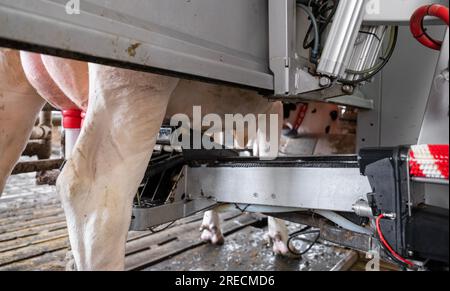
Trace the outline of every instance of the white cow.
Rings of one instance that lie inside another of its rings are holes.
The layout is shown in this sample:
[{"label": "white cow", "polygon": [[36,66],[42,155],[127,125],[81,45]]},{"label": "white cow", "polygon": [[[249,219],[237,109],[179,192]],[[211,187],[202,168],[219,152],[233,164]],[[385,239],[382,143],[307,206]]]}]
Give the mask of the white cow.
[{"label": "white cow", "polygon": [[[0,190],[2,190],[6,181],[26,144],[38,113],[44,104],[43,98],[60,109],[87,108],[84,126],[72,157],[68,160],[58,180],[57,186],[66,214],[70,240],[76,264],[79,270],[124,270],[125,244],[130,223],[132,203],[151,156],[161,124],[166,114],[183,112],[195,105],[202,105],[203,113],[243,113],[280,113],[281,103],[270,104],[254,92],[184,80],[163,76],[62,59],[30,53],[21,53],[21,59],[17,51],[0,49],[0,151],[2,155],[0,161]],[[223,240],[216,212],[208,212],[204,217],[202,239],[218,244]],[[274,241],[275,253],[287,254],[287,231],[283,222],[271,218],[269,235]]]}]

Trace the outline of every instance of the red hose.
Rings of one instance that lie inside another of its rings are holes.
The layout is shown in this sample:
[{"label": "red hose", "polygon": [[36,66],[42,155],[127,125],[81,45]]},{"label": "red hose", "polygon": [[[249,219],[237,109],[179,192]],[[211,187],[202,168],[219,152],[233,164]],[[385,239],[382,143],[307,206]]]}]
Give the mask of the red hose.
[{"label": "red hose", "polygon": [[432,48],[430,49],[440,50],[442,46],[442,41],[435,40],[426,33],[426,29],[424,28],[423,21],[426,16],[433,16],[438,18],[444,21],[448,27],[449,23],[449,9],[443,5],[435,4],[423,6],[417,9],[411,18],[410,27],[412,33],[414,37],[421,43],[427,47]]},{"label": "red hose", "polygon": [[412,262],[402,257],[397,253],[392,248],[387,241],[384,236],[381,229],[381,220],[385,218],[385,216],[383,215],[381,215],[377,217],[376,222],[377,231],[380,238],[380,240],[382,243],[389,251],[393,256],[402,262],[410,266],[411,267],[415,266],[414,265]]}]

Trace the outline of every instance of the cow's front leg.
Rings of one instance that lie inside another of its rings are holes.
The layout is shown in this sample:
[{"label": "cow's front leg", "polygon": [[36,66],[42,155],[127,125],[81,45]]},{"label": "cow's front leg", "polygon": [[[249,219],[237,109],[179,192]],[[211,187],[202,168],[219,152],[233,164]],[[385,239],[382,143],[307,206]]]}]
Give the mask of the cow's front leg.
[{"label": "cow's front leg", "polygon": [[210,243],[214,245],[224,245],[224,237],[222,233],[220,223],[220,219],[217,210],[212,210],[205,212],[202,224],[200,229],[201,233],[201,237],[202,241]]},{"label": "cow's front leg", "polygon": [[131,219],[132,203],[150,159],[162,121],[164,117],[169,98],[178,81],[172,78],[91,64],[89,68],[90,80],[90,96],[89,107],[82,132],[72,157],[66,164],[58,182],[58,191],[61,197],[66,214],[71,245],[78,270],[124,270],[125,244]]}]

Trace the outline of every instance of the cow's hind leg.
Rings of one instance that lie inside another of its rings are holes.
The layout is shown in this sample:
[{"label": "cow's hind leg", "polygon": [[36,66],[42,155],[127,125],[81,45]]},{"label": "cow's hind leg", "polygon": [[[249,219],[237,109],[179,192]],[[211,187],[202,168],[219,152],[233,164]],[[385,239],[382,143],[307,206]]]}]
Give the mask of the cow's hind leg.
[{"label": "cow's hind leg", "polygon": [[296,257],[298,256],[290,252],[288,246],[288,242],[289,236],[285,221],[272,217],[268,217],[268,232],[266,235],[266,239],[272,246],[273,251],[276,255],[292,257]]},{"label": "cow's hind leg", "polygon": [[213,210],[205,212],[202,224],[200,229],[201,233],[201,237],[202,241],[210,243],[214,245],[224,245],[224,237],[221,230],[220,223],[220,219],[217,210]]},{"label": "cow's hind leg", "polygon": [[5,184],[13,169],[25,148],[38,115],[45,103],[45,101],[37,95],[27,95],[17,94],[10,92],[5,92],[0,89],[0,151],[1,155],[0,168],[0,196],[3,191]]},{"label": "cow's hind leg", "polygon": [[[279,142],[281,139],[281,133],[283,124],[282,103],[275,103],[266,114],[268,117],[272,114],[278,115],[278,127],[274,126],[274,125],[269,128],[267,125],[271,124],[269,120],[266,120],[266,128],[263,130],[258,132],[257,145],[258,155],[263,158],[273,158],[278,155],[279,143],[278,148],[272,149],[267,143],[272,140],[270,139],[277,138]],[[287,256],[295,256],[289,250],[288,245],[289,233],[285,221],[272,217],[268,217],[268,232],[266,235],[267,240],[272,244],[273,251],[276,255]],[[276,133],[271,134],[271,130],[276,130]]]},{"label": "cow's hind leg", "polygon": [[72,157],[66,164],[58,182],[58,189],[66,214],[71,245],[78,270],[124,270],[124,265],[126,240],[131,218],[133,200],[150,159],[157,135],[164,117],[169,97],[177,84],[177,80],[172,78],[91,64],[89,68],[90,80],[90,102],[84,126]]},{"label": "cow's hind leg", "polygon": [[23,71],[18,51],[4,49],[0,49],[0,197],[2,193],[7,180],[17,162],[26,146],[38,114],[44,105],[45,101],[38,95],[28,82]]},{"label": "cow's hind leg", "polygon": [[[205,211],[202,223],[200,228],[201,236],[201,240],[208,243],[215,245],[222,245],[225,243],[225,239],[221,229],[221,223],[219,215],[219,211],[220,212],[224,210],[220,207],[206,212]],[[221,132],[219,140],[215,140],[216,143],[223,144],[224,140],[225,132]]]}]

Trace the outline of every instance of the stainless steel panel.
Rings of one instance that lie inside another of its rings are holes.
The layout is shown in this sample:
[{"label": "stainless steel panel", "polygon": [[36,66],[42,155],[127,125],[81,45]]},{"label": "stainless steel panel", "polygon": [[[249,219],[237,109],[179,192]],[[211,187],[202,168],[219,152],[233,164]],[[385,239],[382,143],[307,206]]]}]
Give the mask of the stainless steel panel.
[{"label": "stainless steel panel", "polygon": [[[417,144],[419,137],[428,97],[439,56],[439,53],[423,46],[412,37],[408,27],[400,27],[398,45],[392,58],[383,71],[374,79],[373,83],[363,86],[362,90],[366,96],[374,101],[374,109],[370,111],[360,111],[358,118],[358,148],[380,146],[396,146],[404,144]],[[445,30],[442,25],[427,29],[431,34],[443,38]]]},{"label": "stainless steel panel", "polygon": [[449,209],[449,185],[427,184],[425,184],[425,202],[428,206],[429,205],[442,208]]},{"label": "stainless steel panel", "polygon": [[[274,15],[280,10],[286,17],[275,17],[276,23],[269,32],[269,0],[187,0],[81,0],[81,14],[67,15],[65,8],[67,0],[0,0],[0,45],[17,46],[27,44],[34,44],[33,50],[70,57],[99,61],[140,70],[159,69],[182,74],[238,84],[266,90],[275,90],[275,94],[285,94],[288,87],[295,95],[295,84],[303,80],[297,80],[297,66],[289,63],[290,71],[285,70],[284,55],[291,57],[295,55],[295,23],[295,0],[271,0]],[[449,4],[444,0],[367,0],[365,21],[369,24],[388,23],[398,23],[407,24],[414,9],[423,4],[435,2]],[[269,48],[274,49],[289,47],[291,52],[279,55],[277,50],[270,54]],[[277,34],[283,30],[288,34]],[[281,41],[284,36],[289,38]]]},{"label": "stainless steel panel", "polygon": [[170,0],[87,0],[81,1],[81,15],[68,15],[65,10],[66,0],[0,0],[0,38],[79,53],[84,55],[207,78],[269,90],[273,89],[273,76],[269,73],[268,48],[268,7],[267,0],[223,0]]},{"label": "stainless steel panel", "polygon": [[[381,146],[395,146],[403,144],[417,144],[422,122],[434,75],[439,56],[439,52],[430,49],[423,46],[412,37],[408,27],[400,29],[399,41],[395,54],[389,63],[383,71],[382,76],[381,135]],[[443,36],[442,29],[433,27],[429,32]]]},{"label": "stainless steel panel", "polygon": [[377,75],[371,83],[366,84],[361,90],[369,99],[373,101],[373,105],[372,110],[360,110],[358,115],[357,126],[357,150],[367,147],[375,147],[380,146],[381,121],[382,93],[382,79],[380,75]]},{"label": "stainless steel panel", "polygon": [[430,96],[428,102],[427,107],[423,121],[418,144],[449,144],[449,31],[448,28],[436,70],[434,79],[432,83]]},{"label": "stainless steel panel", "polygon": [[201,167],[188,169],[187,190],[188,194],[197,195],[202,194],[206,197],[214,197],[218,202],[287,207],[291,208],[327,210],[352,212],[352,204],[361,199],[366,199],[366,194],[372,191],[369,183],[366,177],[360,175],[359,169],[355,168],[255,168],[218,168]]},{"label": "stainless steel panel", "polygon": [[[367,0],[366,13],[364,19],[364,23],[373,25],[386,24],[400,24],[407,25],[409,22],[412,15],[417,8],[423,5],[432,4],[441,4],[446,6],[450,5],[449,4],[448,0]],[[426,22],[433,23],[437,23],[431,19]]]}]

